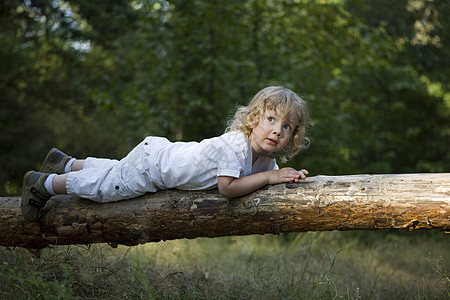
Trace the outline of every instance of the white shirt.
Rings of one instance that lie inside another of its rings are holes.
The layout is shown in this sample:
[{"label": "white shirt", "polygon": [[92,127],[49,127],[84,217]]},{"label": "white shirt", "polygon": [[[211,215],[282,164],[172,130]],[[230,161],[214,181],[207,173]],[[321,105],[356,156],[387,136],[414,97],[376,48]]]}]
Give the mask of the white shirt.
[{"label": "white shirt", "polygon": [[259,156],[252,166],[252,149],[250,141],[241,131],[233,131],[214,138],[206,139],[200,142],[177,142],[171,143],[167,139],[158,137],[149,137],[144,141],[151,149],[145,150],[151,152],[150,156],[153,166],[149,168],[152,176],[155,180],[155,184],[161,189],[174,188],[182,190],[201,190],[215,188],[218,182],[217,176],[228,176],[236,178],[274,169],[278,169],[275,159],[267,156]]}]

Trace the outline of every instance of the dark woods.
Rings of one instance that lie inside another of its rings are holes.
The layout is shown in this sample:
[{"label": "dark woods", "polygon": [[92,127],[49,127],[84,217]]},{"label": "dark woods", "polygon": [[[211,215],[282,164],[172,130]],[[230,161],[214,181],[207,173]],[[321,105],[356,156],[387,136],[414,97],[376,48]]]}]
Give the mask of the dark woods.
[{"label": "dark woods", "polygon": [[83,157],[90,155],[120,158],[146,135],[166,136],[173,140],[198,140],[223,133],[228,116],[234,112],[237,105],[247,103],[255,92],[269,84],[282,84],[296,91],[310,103],[314,125],[308,131],[312,145],[289,164],[306,167],[312,174],[392,173],[411,172],[450,172],[450,94],[449,90],[450,48],[450,6],[448,1],[405,0],[368,2],[359,0],[325,1],[93,1],[21,1],[5,0],[0,5],[0,108],[0,195],[18,194],[24,172],[38,166],[50,147],[57,146],[74,156]]}]

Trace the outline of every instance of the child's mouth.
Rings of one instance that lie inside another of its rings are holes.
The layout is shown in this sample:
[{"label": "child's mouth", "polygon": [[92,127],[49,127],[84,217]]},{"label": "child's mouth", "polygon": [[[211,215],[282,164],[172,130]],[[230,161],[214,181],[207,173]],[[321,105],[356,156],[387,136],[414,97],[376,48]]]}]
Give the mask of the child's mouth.
[{"label": "child's mouth", "polygon": [[276,145],[277,143],[277,141],[269,138],[267,138],[267,139],[269,143],[269,144]]}]

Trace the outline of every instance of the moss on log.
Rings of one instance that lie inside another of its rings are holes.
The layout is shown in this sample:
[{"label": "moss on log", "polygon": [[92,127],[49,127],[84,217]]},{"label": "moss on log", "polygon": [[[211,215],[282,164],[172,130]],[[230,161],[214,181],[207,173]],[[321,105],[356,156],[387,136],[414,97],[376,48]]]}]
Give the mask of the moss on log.
[{"label": "moss on log", "polygon": [[20,216],[20,197],[0,198],[0,245],[38,249],[52,245],[105,243],[131,245],[171,239],[292,232],[315,231],[397,229],[403,230],[424,229],[450,230],[450,173],[435,174],[408,174],[325,176],[310,177],[299,183],[272,185],[261,189],[246,196],[230,200],[224,198],[216,191],[161,191],[134,199],[104,204],[69,196],[56,196],[49,200],[43,211],[42,218],[36,222],[28,222]]}]

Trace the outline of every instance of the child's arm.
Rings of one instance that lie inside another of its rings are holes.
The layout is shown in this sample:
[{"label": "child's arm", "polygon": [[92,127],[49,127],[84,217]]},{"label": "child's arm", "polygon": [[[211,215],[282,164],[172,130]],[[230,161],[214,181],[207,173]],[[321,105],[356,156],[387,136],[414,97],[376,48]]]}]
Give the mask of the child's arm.
[{"label": "child's arm", "polygon": [[268,184],[276,184],[284,182],[297,182],[301,179],[305,179],[308,171],[304,169],[297,171],[292,168],[283,168],[279,170],[272,170],[238,178],[226,176],[218,176],[218,188],[220,193],[227,198],[231,198],[244,195],[256,190]]}]

